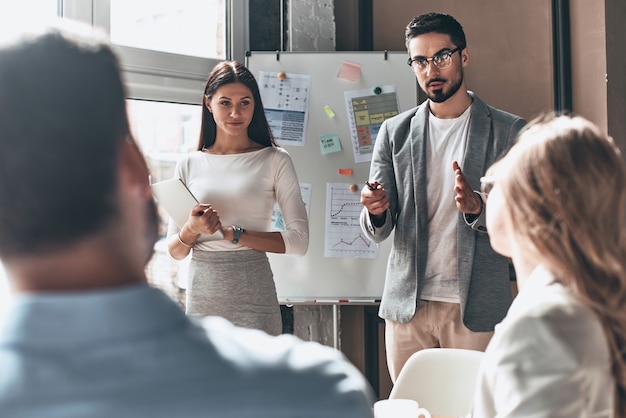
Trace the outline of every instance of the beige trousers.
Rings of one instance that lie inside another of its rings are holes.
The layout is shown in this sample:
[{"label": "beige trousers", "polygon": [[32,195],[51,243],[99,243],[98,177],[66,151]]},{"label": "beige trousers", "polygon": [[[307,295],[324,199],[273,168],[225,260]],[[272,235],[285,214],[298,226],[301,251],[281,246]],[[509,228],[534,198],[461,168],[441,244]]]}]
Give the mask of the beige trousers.
[{"label": "beige trousers", "polygon": [[461,317],[460,304],[422,300],[416,314],[409,323],[399,323],[385,319],[385,341],[388,367],[392,382],[395,382],[400,371],[410,356],[421,349],[430,348],[463,348],[484,351],[494,332],[472,332],[464,326]]}]

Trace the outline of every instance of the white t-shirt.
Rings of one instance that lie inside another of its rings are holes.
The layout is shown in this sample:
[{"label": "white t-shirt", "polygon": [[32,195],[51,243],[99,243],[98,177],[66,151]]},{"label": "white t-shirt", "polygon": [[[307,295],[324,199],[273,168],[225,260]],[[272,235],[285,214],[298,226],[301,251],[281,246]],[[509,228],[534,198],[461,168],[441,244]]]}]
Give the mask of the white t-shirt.
[{"label": "white t-shirt", "polygon": [[[268,147],[252,152],[222,155],[205,153],[201,151],[193,152],[177,163],[174,176],[180,177],[199,202],[211,204],[218,213],[223,226],[236,225],[254,231],[270,231],[274,204],[278,201],[284,221],[285,231],[280,231],[284,240],[287,254],[303,254],[307,251],[309,229],[305,205],[302,199],[299,184],[293,163],[287,151],[282,148]],[[194,249],[209,251],[229,251],[247,248],[226,240],[198,242]],[[176,232],[178,228],[170,221],[168,235]]]},{"label": "white t-shirt", "polygon": [[458,117],[451,119],[440,119],[430,113],[428,123],[427,154],[427,191],[429,239],[428,244],[428,255],[426,267],[425,282],[421,292],[421,299],[456,303],[460,302],[457,265],[457,227],[458,211],[454,199],[455,177],[452,164],[455,160],[461,165],[464,157],[471,110],[471,105]]}]

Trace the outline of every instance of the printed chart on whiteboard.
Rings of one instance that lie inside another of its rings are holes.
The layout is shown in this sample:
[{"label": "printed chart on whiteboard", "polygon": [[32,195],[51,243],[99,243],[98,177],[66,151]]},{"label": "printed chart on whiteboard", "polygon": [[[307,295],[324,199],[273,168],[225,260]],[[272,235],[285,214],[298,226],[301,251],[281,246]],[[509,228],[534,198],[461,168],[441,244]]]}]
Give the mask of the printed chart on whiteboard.
[{"label": "printed chart on whiteboard", "polygon": [[325,247],[324,256],[329,257],[354,258],[376,258],[378,254],[378,244],[371,241],[363,234],[359,222],[360,213],[363,207],[360,202],[360,191],[352,192],[349,183],[327,183]]},{"label": "printed chart on whiteboard", "polygon": [[399,112],[398,100],[396,92],[396,87],[392,85],[388,85],[369,89],[357,90],[344,92],[349,120],[355,161],[357,163],[370,161],[373,151],[375,140],[383,121],[397,115]]},{"label": "printed chart on whiteboard", "polygon": [[279,73],[273,72],[259,71],[259,87],[266,116],[272,132],[277,142],[281,145],[305,146],[310,96],[311,75],[289,73],[279,77]]}]

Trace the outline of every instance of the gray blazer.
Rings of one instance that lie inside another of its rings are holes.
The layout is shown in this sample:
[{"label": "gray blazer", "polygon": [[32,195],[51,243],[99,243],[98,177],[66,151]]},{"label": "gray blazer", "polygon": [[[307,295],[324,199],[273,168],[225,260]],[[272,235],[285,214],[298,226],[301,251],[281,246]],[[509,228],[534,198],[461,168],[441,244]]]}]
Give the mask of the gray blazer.
[{"label": "gray blazer", "polygon": [[[383,293],[379,314],[382,318],[400,322],[409,322],[414,315],[420,300],[420,283],[424,278],[428,248],[428,224],[426,172],[426,141],[428,114],[428,101],[419,106],[385,121],[377,135],[371,164],[369,180],[378,180],[385,188],[390,204],[384,225],[376,227],[372,224],[367,209],[363,209],[360,220],[363,231],[373,241],[380,242],[387,238],[395,228],[392,248],[389,256]],[[459,211],[457,232],[458,266],[462,317],[466,327],[473,331],[493,331],[495,325],[503,319],[512,300],[509,277],[509,265],[508,260],[492,251],[488,236],[484,232],[484,210],[479,219],[470,226],[465,221],[463,214]],[[479,180],[489,166],[501,156],[514,142],[518,132],[526,123],[522,118],[489,106],[469,91],[473,99],[466,152],[462,166],[467,179],[474,190],[479,190]]]}]

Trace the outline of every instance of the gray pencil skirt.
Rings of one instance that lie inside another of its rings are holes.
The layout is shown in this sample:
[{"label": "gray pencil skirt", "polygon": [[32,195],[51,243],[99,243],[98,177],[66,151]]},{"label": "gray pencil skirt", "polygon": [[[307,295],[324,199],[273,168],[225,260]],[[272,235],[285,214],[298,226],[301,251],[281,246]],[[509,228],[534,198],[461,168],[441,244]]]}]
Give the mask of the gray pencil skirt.
[{"label": "gray pencil skirt", "polygon": [[272,335],[279,335],[282,331],[282,320],[272,271],[266,253],[255,250],[213,252],[209,251],[193,251],[189,269],[189,282],[186,294],[186,310],[188,315],[193,317],[214,316],[224,317],[237,326],[262,330]]}]

